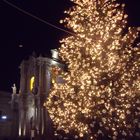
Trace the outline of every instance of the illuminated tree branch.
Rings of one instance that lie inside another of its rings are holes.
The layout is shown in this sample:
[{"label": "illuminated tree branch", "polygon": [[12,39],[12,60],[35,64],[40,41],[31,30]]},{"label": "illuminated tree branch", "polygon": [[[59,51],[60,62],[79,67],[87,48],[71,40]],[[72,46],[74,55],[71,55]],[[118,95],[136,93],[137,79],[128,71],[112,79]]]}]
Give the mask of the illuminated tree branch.
[{"label": "illuminated tree branch", "polygon": [[[59,51],[59,55],[68,66],[68,71],[64,75],[65,84],[55,83],[53,88],[45,105],[47,108],[56,128],[56,133],[60,133],[72,139],[90,140],[103,139],[110,139],[114,140],[125,139],[140,139],[140,131],[139,133],[140,125],[140,53],[139,42],[135,43],[139,33],[137,28],[129,27],[127,32],[123,33],[127,26],[127,16],[124,12],[124,4],[120,4],[116,3],[116,0],[72,0],[76,5],[71,10],[66,12],[69,16],[62,21],[66,23],[68,28],[73,30],[76,36],[72,36],[62,39]],[[137,46],[132,46],[136,44]]]}]

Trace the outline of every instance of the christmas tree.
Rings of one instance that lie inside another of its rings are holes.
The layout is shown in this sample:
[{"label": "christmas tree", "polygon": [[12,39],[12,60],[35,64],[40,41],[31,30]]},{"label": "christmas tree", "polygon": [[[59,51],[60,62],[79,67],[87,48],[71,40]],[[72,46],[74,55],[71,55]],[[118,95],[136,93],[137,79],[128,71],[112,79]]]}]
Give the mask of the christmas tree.
[{"label": "christmas tree", "polygon": [[124,4],[119,4],[114,0],[70,0],[76,4],[72,8],[65,12],[68,16],[63,21],[67,26],[70,29],[74,30],[74,35],[63,39],[61,42],[62,44],[59,50],[59,54],[63,61],[65,61],[68,66],[68,71],[62,74],[65,81],[63,84],[55,83],[54,84],[47,101],[45,104],[53,121],[58,133],[63,131],[68,136],[72,134],[72,139],[84,139],[88,140],[105,139],[109,140],[130,139],[140,139],[140,65],[140,51],[138,39],[138,28],[131,27],[127,27],[127,16],[124,11]]}]

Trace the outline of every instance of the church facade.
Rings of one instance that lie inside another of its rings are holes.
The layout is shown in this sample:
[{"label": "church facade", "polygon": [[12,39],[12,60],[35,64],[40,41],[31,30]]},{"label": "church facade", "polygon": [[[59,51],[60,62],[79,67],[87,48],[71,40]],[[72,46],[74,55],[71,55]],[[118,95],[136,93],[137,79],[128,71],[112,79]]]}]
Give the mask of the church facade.
[{"label": "church facade", "polygon": [[54,82],[58,82],[62,83],[63,81],[61,74],[61,73],[64,69],[65,65],[60,61],[59,60],[57,50],[51,50],[52,52],[52,58],[50,58],[39,56],[40,57],[30,56],[31,57],[27,60],[23,60],[21,63],[20,68],[20,76],[21,74],[20,81],[20,87],[19,92],[18,94],[13,91],[12,97],[12,101],[11,101],[13,109],[17,108],[18,112],[17,114],[18,118],[17,123],[18,127],[18,131],[17,133],[18,137],[35,138],[41,138],[41,140],[53,140],[53,131],[51,119],[50,119],[47,111],[45,107],[44,106],[44,102],[46,101],[51,88],[52,87]]}]

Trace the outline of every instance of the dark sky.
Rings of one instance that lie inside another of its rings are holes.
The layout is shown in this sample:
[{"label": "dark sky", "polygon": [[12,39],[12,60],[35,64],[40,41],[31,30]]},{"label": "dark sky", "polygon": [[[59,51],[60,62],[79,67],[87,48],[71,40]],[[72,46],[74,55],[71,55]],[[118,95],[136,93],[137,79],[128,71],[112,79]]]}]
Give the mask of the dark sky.
[{"label": "dark sky", "polygon": [[[19,66],[21,61],[28,56],[32,54],[34,50],[38,55],[41,54],[46,55],[44,54],[50,55],[50,49],[58,48],[60,45],[58,41],[68,34],[63,32],[62,32],[36,20],[31,17],[24,14],[3,2],[3,0],[0,0],[0,90],[11,91],[11,87],[14,82],[17,85],[19,85],[19,77],[20,79],[19,70]],[[8,0],[8,1],[25,10],[59,27],[63,28],[63,25],[59,24],[59,20],[64,17],[63,11],[72,5],[68,0]],[[129,16],[129,22],[130,26],[140,26],[140,0],[123,0],[126,4],[126,11]],[[19,45],[24,45],[21,49]]]}]

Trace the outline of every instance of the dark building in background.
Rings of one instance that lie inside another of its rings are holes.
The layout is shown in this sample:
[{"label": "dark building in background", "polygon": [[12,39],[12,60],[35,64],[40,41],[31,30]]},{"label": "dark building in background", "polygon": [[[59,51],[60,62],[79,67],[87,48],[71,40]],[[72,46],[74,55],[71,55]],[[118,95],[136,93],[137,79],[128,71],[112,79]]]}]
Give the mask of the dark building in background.
[{"label": "dark building in background", "polygon": [[11,138],[22,139],[46,140],[53,140],[53,130],[51,120],[45,107],[44,108],[44,103],[46,100],[48,96],[50,89],[53,85],[53,83],[57,82],[62,83],[64,82],[60,72],[64,70],[64,64],[59,60],[57,50],[52,50],[52,58],[49,58],[41,56],[37,57],[34,55],[30,56],[29,59],[25,60],[22,61],[20,67],[20,89],[17,93],[16,88],[14,84],[13,90],[13,94],[1,94],[0,96],[3,96],[3,98],[0,98],[4,103],[3,106],[1,103],[0,105],[1,116],[5,116],[6,118],[0,121],[0,132],[2,136],[6,136]]},{"label": "dark building in background", "polygon": [[0,140],[8,138],[15,138],[17,137],[18,125],[18,121],[17,123],[18,117],[18,109],[17,111],[15,107],[14,111],[11,106],[11,93],[6,92],[2,91],[0,91]]}]

